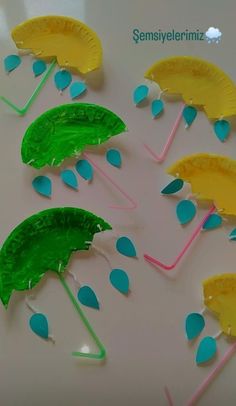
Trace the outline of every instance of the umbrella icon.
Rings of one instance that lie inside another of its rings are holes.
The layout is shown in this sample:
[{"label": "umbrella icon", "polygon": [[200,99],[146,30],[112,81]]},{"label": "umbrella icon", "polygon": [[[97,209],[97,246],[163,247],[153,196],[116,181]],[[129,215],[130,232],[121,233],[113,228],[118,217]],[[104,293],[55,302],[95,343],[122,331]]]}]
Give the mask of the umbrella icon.
[{"label": "umbrella icon", "polygon": [[64,274],[71,256],[75,251],[84,250],[88,250],[93,240],[95,234],[101,232],[113,229],[110,225],[101,218],[83,209],[67,207],[44,210],[26,219],[14,229],[5,241],[0,251],[0,297],[3,304],[7,310],[10,297],[14,291],[25,291],[30,290],[38,284],[48,270],[54,272],[57,276],[88,331],[91,335],[99,349],[99,353],[89,353],[74,351],[72,355],[80,357],[85,357],[95,359],[104,359],[106,355],[106,350],[94,331],[66,282]]},{"label": "umbrella icon", "polygon": [[153,64],[145,73],[145,78],[157,83],[161,89],[159,99],[152,102],[152,108],[155,114],[160,112],[160,104],[163,111],[163,101],[160,99],[162,95],[181,96],[185,104],[182,106],[161,153],[158,155],[147,144],[143,144],[146,149],[157,162],[163,162],[175,137],[177,130],[183,116],[186,123],[186,127],[189,127],[196,117],[198,108],[204,111],[209,119],[214,121],[214,130],[220,141],[225,141],[229,134],[230,130],[230,123],[225,118],[236,115],[236,88],[234,83],[227,74],[215,65],[202,59],[188,56],[174,56],[159,61]]},{"label": "umbrella icon", "polygon": [[[188,341],[196,338],[204,330],[205,324],[205,313],[208,309],[219,321],[220,325],[220,331],[214,336],[207,336],[202,339],[198,347],[196,355],[196,361],[200,364],[207,362],[216,355],[217,349],[216,340],[223,334],[228,338],[233,340],[229,348],[211,372],[197,388],[186,403],[187,406],[194,406],[214,379],[223,368],[228,361],[236,351],[236,344],[235,340],[236,334],[236,320],[235,316],[236,294],[236,274],[222,274],[211,277],[203,282],[204,309],[198,313],[191,313],[187,315],[185,324]],[[173,403],[169,390],[165,387],[165,391],[169,404],[173,404]]]},{"label": "umbrella icon", "polygon": [[70,17],[60,16],[43,16],[30,19],[16,26],[11,32],[12,38],[18,48],[29,52],[46,62],[51,62],[50,66],[43,76],[33,93],[23,108],[20,108],[3,96],[0,97],[1,100],[12,108],[20,115],[24,115],[28,110],[43,87],[55,67],[56,63],[62,68],[65,68],[77,73],[84,75],[101,67],[102,59],[102,48],[100,40],[97,35],[90,27],[79,21]]},{"label": "umbrella icon", "polygon": [[193,195],[198,201],[210,201],[214,203],[196,228],[187,242],[174,261],[170,264],[166,264],[153,257],[148,254],[144,254],[144,259],[160,268],[168,271],[175,268],[186,253],[199,234],[205,229],[210,229],[210,219],[219,221],[219,215],[215,216],[214,212],[228,216],[236,216],[236,194],[235,190],[236,174],[236,161],[229,158],[217,155],[204,153],[200,153],[185,157],[178,161],[167,170],[169,174],[190,184]]},{"label": "umbrella icon", "polygon": [[84,150],[88,146],[94,146],[102,144],[112,137],[121,133],[127,130],[125,123],[113,112],[99,105],[84,103],[72,103],[58,106],[47,111],[41,115],[34,121],[30,125],[26,131],[22,141],[21,151],[22,161],[26,164],[30,165],[38,169],[47,166],[60,166],[63,161],[67,158],[77,156],[82,153],[95,169],[104,177],[130,202],[130,207],[111,206],[115,209],[132,209],[136,208],[136,202],[112,180],[112,178],[103,171]]}]

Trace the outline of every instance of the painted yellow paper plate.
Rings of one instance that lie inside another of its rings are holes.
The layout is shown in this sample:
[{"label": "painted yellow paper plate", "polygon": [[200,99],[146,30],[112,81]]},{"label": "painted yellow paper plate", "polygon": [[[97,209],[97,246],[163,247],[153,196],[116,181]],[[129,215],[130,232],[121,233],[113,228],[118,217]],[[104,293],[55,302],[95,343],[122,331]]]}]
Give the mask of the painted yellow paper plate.
[{"label": "painted yellow paper plate", "polygon": [[21,49],[29,49],[37,56],[44,60],[49,61],[56,58],[59,66],[64,67],[83,74],[90,72],[99,68],[102,62],[102,48],[100,40],[95,32],[85,24],[73,18],[61,16],[44,16],[30,19],[16,26],[11,33],[16,46]]},{"label": "painted yellow paper plate", "polygon": [[223,274],[212,277],[208,279],[203,282],[203,287],[204,303],[208,309],[210,309],[216,315],[219,320],[221,328],[226,335],[236,337],[236,274]]},{"label": "painted yellow paper plate", "polygon": [[205,153],[200,153],[184,157],[168,168],[166,172],[191,184],[192,192],[197,195],[197,199],[202,200],[208,200],[213,201],[218,211],[221,213],[229,215],[236,215],[236,161],[227,157]]},{"label": "painted yellow paper plate", "polygon": [[227,117],[236,115],[236,87],[234,83],[226,73],[212,63],[198,58],[187,56],[175,56],[158,61],[145,72],[145,77],[153,81],[157,82],[161,89],[170,94],[176,94],[181,96],[186,104],[198,106],[203,108],[209,119],[218,119],[222,117]]}]

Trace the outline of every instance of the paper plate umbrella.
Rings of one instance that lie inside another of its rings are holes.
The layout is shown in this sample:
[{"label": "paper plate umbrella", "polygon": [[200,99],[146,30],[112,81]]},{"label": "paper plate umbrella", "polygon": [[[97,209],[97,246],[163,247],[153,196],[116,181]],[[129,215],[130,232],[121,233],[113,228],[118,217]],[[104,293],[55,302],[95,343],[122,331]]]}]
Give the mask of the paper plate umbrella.
[{"label": "paper plate umbrella", "polygon": [[114,136],[126,131],[126,125],[115,113],[99,105],[83,103],[75,103],[62,105],[49,110],[44,113],[31,123],[26,132],[22,141],[21,153],[23,162],[38,169],[47,166],[60,166],[65,159],[71,157],[75,157],[83,153],[84,157],[132,204],[127,207],[112,206],[115,208],[132,209],[136,207],[136,203],[91,159],[83,150],[88,146],[94,146],[102,144]]},{"label": "paper plate umbrella", "polygon": [[97,359],[103,359],[106,355],[106,350],[93,330],[82,310],[66,282],[63,275],[73,252],[81,250],[88,250],[96,233],[111,230],[111,226],[101,218],[87,211],[77,208],[66,207],[49,209],[38,213],[28,218],[16,227],[8,237],[4,243],[0,251],[0,297],[4,306],[7,308],[11,296],[14,291],[26,291],[31,289],[38,284],[48,270],[54,272],[58,277],[74,306],[99,349],[98,353],[86,353],[74,351],[72,355]]},{"label": "paper plate umbrella", "polygon": [[[168,137],[167,141],[160,155],[158,155],[146,144],[144,145],[154,159],[160,162],[164,161],[174,138],[179,125],[183,116],[186,123],[186,128],[190,126],[196,117],[197,113],[197,108],[204,110],[208,118],[214,121],[214,130],[217,137],[222,141],[226,140],[230,131],[230,123],[225,119],[230,117],[236,115],[236,87],[234,83],[227,74],[215,65],[205,60],[189,56],[174,56],[156,62],[146,71],[145,78],[157,83],[161,90],[159,99],[153,100],[152,105],[152,113],[154,118],[159,116],[164,108],[164,104],[160,97],[164,94],[169,95],[177,95],[181,97],[185,103],[180,112]],[[134,95],[140,92],[141,85],[135,91]]]},{"label": "paper plate umbrella", "polygon": [[80,21],[70,17],[60,16],[43,16],[30,19],[16,26],[11,32],[12,38],[18,48],[22,50],[27,50],[42,61],[51,62],[51,64],[30,98],[23,108],[19,108],[9,100],[2,96],[0,99],[11,107],[19,114],[25,114],[35,99],[57,63],[61,68],[66,69],[59,74],[65,73],[61,79],[64,82],[67,77],[71,78],[70,74],[67,70],[84,75],[99,68],[102,63],[102,48],[100,40],[95,32],[89,27]]},{"label": "paper plate umbrella", "polygon": [[196,340],[199,335],[203,332],[206,324],[207,314],[209,310],[219,321],[220,329],[214,336],[206,336],[201,339],[196,352],[196,363],[199,365],[203,365],[210,362],[217,354],[217,339],[223,334],[232,341],[232,342],[229,348],[211,372],[197,388],[186,403],[187,406],[194,406],[214,379],[223,368],[227,362],[236,351],[236,318],[235,314],[236,298],[236,274],[222,274],[211,277],[203,282],[204,308],[199,312],[189,313],[185,320],[185,327],[186,337],[189,341]]},{"label": "paper plate umbrella", "polygon": [[[236,178],[236,161],[226,157],[204,153],[200,153],[185,157],[177,162],[166,171],[176,179],[161,191],[163,195],[170,195],[175,193],[183,187],[184,181],[190,184],[193,195],[197,200],[209,201],[213,202],[213,205],[195,230],[190,238],[173,263],[169,265],[165,264],[151,256],[147,254],[144,255],[145,259],[155,265],[163,269],[168,270],[174,269],[198,235],[203,231],[214,229],[222,224],[221,214],[228,216],[236,216],[236,192],[235,188]],[[189,216],[188,207],[184,204],[184,209],[179,215],[185,218]],[[235,230],[229,236],[230,239],[235,239]],[[187,201],[193,206],[193,203],[188,199]],[[178,213],[179,203],[177,206],[177,215]],[[178,188],[175,187],[178,183]],[[181,202],[186,202],[186,199]]]}]

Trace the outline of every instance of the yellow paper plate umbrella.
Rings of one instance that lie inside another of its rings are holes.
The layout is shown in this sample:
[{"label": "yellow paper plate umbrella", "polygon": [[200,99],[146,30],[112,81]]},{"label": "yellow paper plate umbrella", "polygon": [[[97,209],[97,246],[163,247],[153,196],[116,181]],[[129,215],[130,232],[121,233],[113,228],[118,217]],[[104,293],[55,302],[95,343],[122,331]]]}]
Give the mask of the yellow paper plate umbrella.
[{"label": "yellow paper plate umbrella", "polygon": [[85,74],[99,68],[102,62],[102,50],[101,43],[97,35],[93,30],[83,23],[70,17],[60,16],[43,16],[27,20],[15,27],[12,31],[12,37],[17,47],[21,49],[29,49],[37,56],[46,61],[56,59],[59,66],[71,69],[79,73]]},{"label": "yellow paper plate umbrella", "polygon": [[[235,313],[236,303],[236,276],[235,272],[230,274],[222,274],[211,277],[203,282],[203,288],[204,304],[206,307],[199,312],[189,313],[186,318],[185,323],[186,336],[188,340],[196,340],[199,335],[204,331],[207,318],[205,314],[207,309],[215,315],[219,319],[220,327],[219,332],[212,336],[204,336],[199,343],[196,355],[196,361],[198,365],[211,361],[217,355],[217,340],[223,333],[232,340],[231,344],[215,366],[199,385],[185,404],[188,406],[194,406],[201,397],[212,382],[236,351],[236,317]],[[165,391],[167,399],[173,400],[168,389],[166,386]]]},{"label": "yellow paper plate umbrella", "polygon": [[157,155],[147,144],[143,144],[153,158],[159,162],[164,161],[177,131],[179,125],[183,116],[186,123],[186,128],[190,126],[196,117],[197,113],[197,108],[203,109],[210,120],[214,120],[214,130],[217,137],[222,142],[226,140],[230,132],[230,123],[226,118],[236,115],[236,88],[235,84],[225,72],[215,65],[205,60],[190,56],[174,56],[155,62],[145,73],[145,78],[158,84],[161,90],[160,94],[158,99],[152,101],[152,111],[153,117],[158,117],[165,107],[161,98],[162,94],[172,95],[176,95],[180,96],[185,104],[181,109],[160,155]]},{"label": "yellow paper plate umbrella", "polygon": [[[178,161],[167,170],[168,173],[176,178],[176,179],[163,189],[162,194],[166,195],[175,193],[182,188],[184,181],[190,184],[192,193],[197,200],[210,201],[213,205],[200,223],[194,231],[190,238],[173,263],[169,265],[167,265],[147,254],[144,255],[145,259],[155,265],[163,269],[168,270],[174,269],[195,239],[200,233],[202,229],[207,230],[215,228],[222,224],[221,214],[232,216],[236,216],[236,192],[235,188],[236,180],[236,161],[227,157],[205,153],[200,153],[185,157]],[[236,232],[234,229],[229,237],[232,241],[236,239]],[[215,214],[216,210],[219,214]],[[183,213],[184,217],[187,214]],[[181,182],[180,186],[177,185]],[[178,187],[176,190],[176,184]]]},{"label": "yellow paper plate umbrella", "polygon": [[[63,76],[59,71],[62,82],[56,85],[60,86],[59,90],[62,90],[71,83],[71,74],[68,70],[78,74],[79,73],[83,75],[100,68],[102,63],[102,49],[101,42],[96,33],[89,27],[80,21],[70,17],[60,16],[43,16],[27,20],[16,26],[11,33],[13,40],[18,48],[34,55],[42,61],[51,62],[50,66],[43,76],[33,93],[22,108],[18,107],[15,103],[0,95],[0,99],[20,115],[24,115],[28,110],[41,90],[54,69],[56,63],[62,68],[66,69]],[[87,87],[82,83],[83,91]]]}]

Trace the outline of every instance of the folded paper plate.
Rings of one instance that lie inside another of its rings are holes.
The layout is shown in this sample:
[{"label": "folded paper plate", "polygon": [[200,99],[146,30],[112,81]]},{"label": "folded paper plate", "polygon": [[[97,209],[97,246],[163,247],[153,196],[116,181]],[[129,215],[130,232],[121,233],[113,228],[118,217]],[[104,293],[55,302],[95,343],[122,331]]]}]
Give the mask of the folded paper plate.
[{"label": "folded paper plate", "polygon": [[236,190],[235,186],[236,182],[236,161],[227,157],[205,153],[200,153],[185,157],[173,164],[167,171],[168,173],[189,183],[190,183],[192,191],[198,200],[209,200],[213,202],[217,209],[221,214],[232,215],[236,215]]},{"label": "folded paper plate", "polygon": [[61,16],[43,16],[30,19],[16,26],[11,33],[16,46],[21,49],[28,49],[41,59],[48,61],[56,59],[59,66],[84,74],[97,69],[101,66],[102,60],[102,48],[100,40],[95,32],[85,24],[73,18]]},{"label": "folded paper plate", "polygon": [[157,61],[145,72],[145,77],[153,81],[157,82],[161,89],[168,94],[174,94],[182,96],[184,102],[188,105],[192,105],[203,108],[209,119],[217,119],[224,117],[236,115],[236,86],[229,76],[223,71],[215,65],[202,59],[189,56],[176,56]]}]

